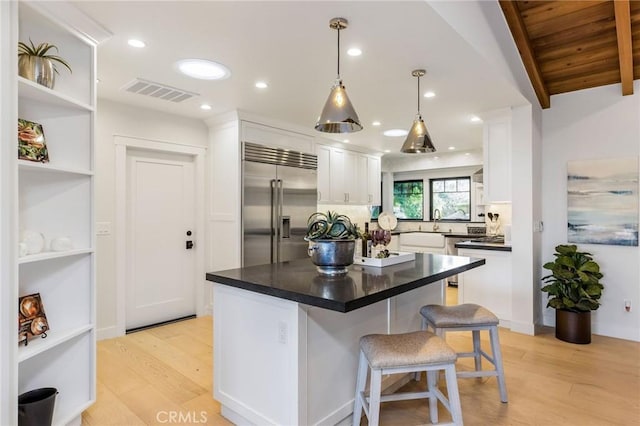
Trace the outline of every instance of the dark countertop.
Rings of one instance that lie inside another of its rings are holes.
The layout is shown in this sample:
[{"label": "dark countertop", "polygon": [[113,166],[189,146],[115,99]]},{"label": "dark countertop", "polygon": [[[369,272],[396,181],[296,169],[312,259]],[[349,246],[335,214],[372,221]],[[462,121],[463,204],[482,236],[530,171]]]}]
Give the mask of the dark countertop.
[{"label": "dark countertop", "polygon": [[503,243],[478,242],[467,241],[455,243],[455,247],[459,249],[463,248],[470,249],[476,249],[498,251],[503,251],[512,252],[512,245],[506,245]]},{"label": "dark countertop", "polygon": [[469,234],[465,232],[452,232],[430,231],[392,231],[391,234],[393,235],[397,235],[411,233],[435,233],[442,234],[445,238],[449,237],[462,238],[472,238],[483,237],[487,234]]},{"label": "dark countertop", "polygon": [[416,253],[416,260],[380,268],[360,265],[351,265],[347,274],[335,278],[319,274],[310,259],[305,259],[273,264],[268,264],[206,273],[206,280],[246,290],[340,312],[348,312],[392,297],[485,264],[485,259],[424,253]]}]

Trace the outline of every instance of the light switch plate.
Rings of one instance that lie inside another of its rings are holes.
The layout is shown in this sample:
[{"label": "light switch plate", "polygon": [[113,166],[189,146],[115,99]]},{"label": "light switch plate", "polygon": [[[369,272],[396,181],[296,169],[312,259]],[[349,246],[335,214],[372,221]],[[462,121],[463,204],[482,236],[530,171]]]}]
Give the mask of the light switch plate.
[{"label": "light switch plate", "polygon": [[102,236],[111,235],[111,222],[96,222],[96,235]]}]

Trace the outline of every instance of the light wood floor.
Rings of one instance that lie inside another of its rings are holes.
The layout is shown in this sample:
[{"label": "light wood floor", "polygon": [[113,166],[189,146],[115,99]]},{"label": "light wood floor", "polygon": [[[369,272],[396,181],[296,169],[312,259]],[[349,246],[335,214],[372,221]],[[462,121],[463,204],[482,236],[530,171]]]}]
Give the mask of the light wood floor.
[{"label": "light wood floor", "polygon": [[[594,335],[591,345],[574,345],[556,340],[552,330],[534,337],[500,329],[500,336],[505,368],[509,403],[500,402],[495,378],[460,379],[459,384],[465,425],[640,425],[640,343],[621,340]],[[219,413],[219,405],[212,398],[212,321],[210,317],[203,317],[98,342],[98,401],[83,414],[83,425],[133,425],[180,424],[167,422],[170,411],[191,417],[192,421],[181,424],[230,425]],[[404,426],[430,423],[426,401],[415,400],[384,403],[381,412],[381,424]],[[446,339],[456,350],[471,350],[471,340],[466,333],[450,333]],[[461,359],[458,369],[471,369],[472,359]],[[424,377],[422,383],[410,382],[402,391],[424,386]],[[450,418],[445,410],[440,407],[441,422]],[[489,353],[487,336],[483,336],[483,342]]]}]

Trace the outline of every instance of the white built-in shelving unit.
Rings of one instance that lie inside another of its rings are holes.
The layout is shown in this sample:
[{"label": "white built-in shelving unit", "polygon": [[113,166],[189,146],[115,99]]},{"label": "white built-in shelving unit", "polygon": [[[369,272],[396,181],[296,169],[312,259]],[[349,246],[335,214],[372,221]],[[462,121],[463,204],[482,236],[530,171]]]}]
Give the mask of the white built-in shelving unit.
[{"label": "white built-in shelving unit", "polygon": [[[12,8],[5,8],[17,21],[17,41],[50,42],[59,48],[58,54],[71,65],[72,73],[60,66],[55,87],[50,89],[18,76],[13,79],[17,96],[15,117],[37,122],[43,126],[50,162],[36,163],[17,159],[17,136],[13,137],[16,175],[14,192],[17,202],[12,203],[18,228],[13,236],[15,281],[14,295],[18,297],[34,293],[40,293],[50,329],[46,338],[33,338],[27,346],[20,345],[15,356],[4,357],[14,363],[6,378],[15,387],[7,391],[9,402],[4,401],[0,410],[7,410],[1,419],[10,419],[11,424],[17,424],[17,395],[40,387],[54,387],[58,390],[53,421],[54,425],[80,424],[81,413],[95,401],[96,390],[95,236],[94,229],[94,141],[96,90],[96,42],[67,23],[52,15],[51,10],[30,2],[13,2]],[[23,229],[41,232],[45,238],[45,248],[40,253],[18,257],[17,246]],[[50,241],[59,237],[68,237],[72,242],[72,249],[65,251],[50,251]],[[13,341],[18,345],[17,323],[1,324],[3,337],[12,329]],[[18,55],[17,46],[9,52],[3,50],[2,55]],[[5,303],[18,303],[17,299]]]}]

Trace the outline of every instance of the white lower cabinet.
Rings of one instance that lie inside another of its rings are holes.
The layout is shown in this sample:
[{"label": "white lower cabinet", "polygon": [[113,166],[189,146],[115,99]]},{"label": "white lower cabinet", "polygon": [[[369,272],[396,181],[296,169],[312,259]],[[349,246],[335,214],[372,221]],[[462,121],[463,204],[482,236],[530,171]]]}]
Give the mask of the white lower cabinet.
[{"label": "white lower cabinet", "polygon": [[511,280],[512,264],[511,252],[503,251],[459,248],[458,255],[486,259],[486,265],[458,274],[458,303],[473,303],[483,306],[493,312],[500,320],[501,325],[509,328],[512,315],[512,284]]}]

